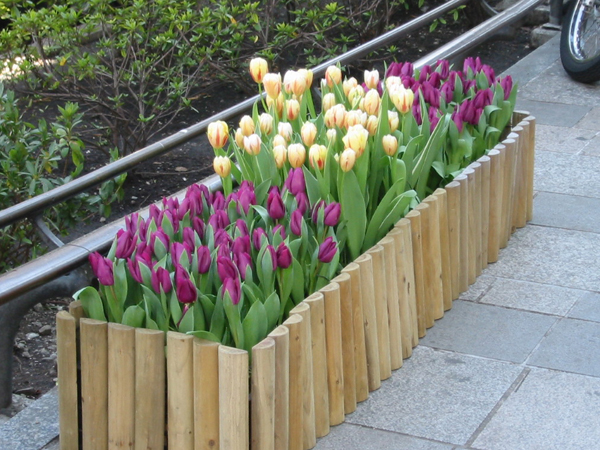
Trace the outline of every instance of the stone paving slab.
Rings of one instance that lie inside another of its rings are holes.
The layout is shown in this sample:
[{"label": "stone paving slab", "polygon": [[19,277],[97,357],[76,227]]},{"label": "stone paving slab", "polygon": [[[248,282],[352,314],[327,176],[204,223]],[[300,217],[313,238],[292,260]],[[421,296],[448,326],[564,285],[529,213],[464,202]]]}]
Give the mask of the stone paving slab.
[{"label": "stone paving slab", "polygon": [[579,128],[568,128],[561,126],[556,126],[540,124],[536,126],[536,149],[546,151],[576,154],[582,152],[585,147],[598,135],[598,131]]},{"label": "stone paving slab", "polygon": [[551,285],[502,278],[498,278],[487,292],[480,300],[481,303],[541,313],[561,316],[565,316],[573,306],[587,291],[583,291]]},{"label": "stone paving slab", "polygon": [[567,316],[590,321],[600,322],[600,293],[594,292],[587,292],[577,301]]},{"label": "stone paving slab", "polygon": [[472,355],[519,363],[523,363],[531,353],[558,318],[555,317],[515,310],[489,305],[478,304],[459,300],[455,302],[453,308],[445,314],[443,320],[436,321],[435,326],[427,331],[427,335],[420,341],[420,345]]},{"label": "stone paving slab", "polygon": [[470,285],[467,291],[460,294],[460,299],[474,301],[478,301],[492,286],[496,279],[495,277],[489,276],[484,273],[476,279],[474,284]]},{"label": "stone paving slab", "polygon": [[529,225],[513,234],[507,247],[501,251],[499,261],[490,265],[484,272],[488,275],[525,281],[549,284],[571,288],[595,291],[600,291],[600,240],[597,234],[593,233]]},{"label": "stone paving slab", "polygon": [[582,129],[587,129],[591,130],[600,131],[600,107],[597,107],[590,110],[590,112],[585,115],[578,123],[577,121],[576,127]]},{"label": "stone paving slab", "polygon": [[560,38],[559,36],[551,39],[549,43],[540,47],[512,66],[500,75],[502,76],[511,75],[516,83],[520,86],[524,86],[531,81],[548,68],[549,62],[556,60],[556,51]]},{"label": "stone paving slab", "polygon": [[533,100],[517,97],[516,110],[524,110],[528,111],[534,115],[536,119],[536,124],[551,125],[565,127],[570,127],[574,126],[588,114],[593,108],[590,106],[575,104],[566,104]]},{"label": "stone paving slab", "polygon": [[538,101],[574,105],[580,105],[594,107],[600,106],[600,96],[598,96],[598,89],[596,85],[592,84],[575,83],[570,80],[564,71],[558,72],[555,67],[551,66],[535,78],[525,86],[520,87],[519,92],[520,98]]},{"label": "stone paving slab", "polygon": [[600,198],[587,197],[568,195],[546,192],[539,192],[534,201],[534,207],[533,220],[529,223],[533,224],[567,229],[600,233]]},{"label": "stone paving slab", "polygon": [[[600,158],[600,136],[597,136],[589,142],[582,150],[582,155],[594,157],[598,158],[599,156]],[[598,122],[600,125],[600,118]]]},{"label": "stone paving slab", "polygon": [[527,363],[535,366],[600,377],[600,323],[567,318],[563,318],[555,325],[531,356]]},{"label": "stone paving slab", "polygon": [[561,194],[600,198],[600,178],[598,175],[598,158],[592,156],[563,154],[563,153],[543,151],[536,151],[535,160],[535,172],[534,187],[536,191],[541,191],[552,192]]},{"label": "stone paving slab", "polygon": [[574,374],[538,369],[532,369],[521,385],[503,404],[475,441],[472,447],[477,449],[494,450],[596,450],[600,441],[600,429],[598,415],[600,408],[600,379]]},{"label": "stone paving slab", "polygon": [[323,439],[319,439],[313,450],[380,450],[384,449],[389,450],[452,450],[454,446],[417,438],[400,434],[347,423],[344,423],[331,428],[330,433]]},{"label": "stone paving slab", "polygon": [[404,362],[404,366],[383,383],[380,389],[371,393],[370,398],[361,404],[357,411],[346,417],[346,422],[405,434],[451,444],[464,445],[523,369],[511,363],[488,360],[419,346],[414,349],[413,355]]}]

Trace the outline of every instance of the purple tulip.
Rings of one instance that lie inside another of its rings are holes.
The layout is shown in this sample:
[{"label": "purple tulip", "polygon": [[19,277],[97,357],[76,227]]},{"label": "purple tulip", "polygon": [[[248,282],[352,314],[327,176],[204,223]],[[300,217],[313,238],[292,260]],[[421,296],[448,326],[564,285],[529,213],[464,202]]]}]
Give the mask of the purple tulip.
[{"label": "purple tulip", "polygon": [[238,219],[236,222],[236,228],[240,234],[237,235],[242,236],[249,236],[249,231],[248,227],[246,223],[243,219]]},{"label": "purple tulip", "polygon": [[[418,125],[422,125],[422,120],[421,109],[419,103],[415,100],[414,104],[413,102],[412,112]],[[415,98],[416,100],[416,96],[415,94]]]},{"label": "purple tulip", "polygon": [[449,77],[449,73],[450,69],[448,60],[438,60],[434,66],[436,71],[440,68],[439,72],[441,76],[442,79],[446,79]]},{"label": "purple tulip", "polygon": [[174,231],[175,232],[177,232],[179,228],[179,220],[177,219],[176,212],[175,213],[169,210],[164,210],[159,217],[159,221],[157,223],[161,225],[162,225],[164,219],[166,218],[171,224]]},{"label": "purple tulip", "polygon": [[289,247],[282,242],[278,247],[276,251],[276,256],[277,266],[282,269],[288,268],[292,263],[292,256]]},{"label": "purple tulip", "polygon": [[191,249],[195,248],[196,246],[196,235],[194,229],[190,227],[185,227],[182,232],[183,238],[183,242]]},{"label": "purple tulip", "polygon": [[134,259],[128,258],[127,260],[127,264],[129,271],[129,272],[134,280],[138,283],[143,283],[143,277],[142,277],[139,265],[139,261],[138,259]]},{"label": "purple tulip", "polygon": [[115,255],[118,258],[125,259],[130,257],[134,251],[137,244],[137,240],[134,234],[129,231],[127,231],[120,229],[117,233],[116,237],[117,241],[117,245]]},{"label": "purple tulip", "polygon": [[89,261],[91,265],[93,271],[99,281],[99,283],[105,286],[110,286],[114,285],[113,265],[113,261],[109,259],[104,257],[97,252],[89,254]]},{"label": "purple tulip", "polygon": [[441,76],[439,72],[432,72],[427,81],[433,88],[438,89],[440,88],[441,84]]},{"label": "purple tulip", "polygon": [[328,263],[332,261],[337,252],[337,245],[335,241],[334,241],[332,237],[328,237],[319,247],[318,257],[319,261],[324,263]]},{"label": "purple tulip", "polygon": [[[440,104],[440,94],[439,90],[435,88],[427,81],[426,81],[421,84],[421,91],[424,99],[427,103],[436,108],[439,108]],[[415,95],[415,97],[415,103],[417,100]]]},{"label": "purple tulip", "polygon": [[155,272],[153,269],[152,274],[151,282],[153,288],[156,293],[160,294],[162,289],[165,294],[170,292],[172,289],[172,283],[169,271],[159,266]]},{"label": "purple tulip", "polygon": [[181,266],[177,265],[175,269],[175,276],[176,292],[177,298],[179,302],[188,304],[196,301],[197,297],[197,289],[190,277],[187,271]]},{"label": "purple tulip", "polygon": [[285,206],[282,199],[280,194],[277,189],[271,188],[267,200],[267,210],[269,215],[273,220],[277,220],[282,219],[285,215]]},{"label": "purple tulip", "polygon": [[173,242],[171,246],[171,256],[172,262],[174,266],[180,264],[181,258],[185,255],[187,261],[191,264],[191,256],[193,247],[189,247],[186,243]]},{"label": "purple tulip", "polygon": [[454,91],[455,86],[453,82],[448,81],[442,85],[440,92],[446,103],[450,103],[453,99]]},{"label": "purple tulip", "polygon": [[301,192],[295,197],[297,205],[297,209],[300,210],[301,214],[304,215],[308,209],[309,207],[309,201],[308,197],[306,193]]},{"label": "purple tulip", "polygon": [[479,90],[476,94],[473,100],[474,106],[478,109],[482,109],[491,104],[493,100],[493,94],[492,90],[488,88],[488,89]]},{"label": "purple tulip", "polygon": [[500,80],[500,84],[504,92],[504,100],[508,100],[512,91],[513,83],[512,77],[509,75]]},{"label": "purple tulip", "polygon": [[323,200],[319,200],[314,206],[312,210],[312,219],[313,223],[317,224],[318,222],[319,214],[320,210],[321,210],[325,208],[325,201]]},{"label": "purple tulip", "polygon": [[481,70],[486,76],[488,81],[488,85],[490,86],[494,84],[495,80],[495,76],[494,69],[491,67],[487,65],[482,65]]},{"label": "purple tulip", "polygon": [[239,237],[233,240],[233,244],[232,245],[231,250],[233,254],[240,253],[250,253],[251,249],[250,238],[247,234],[246,236]]},{"label": "purple tulip", "polygon": [[179,200],[175,197],[166,197],[162,199],[163,209],[166,210],[173,212],[177,211],[179,207]]},{"label": "purple tulip", "polygon": [[440,118],[438,113],[440,113],[438,109],[432,106],[429,110],[428,115],[428,116],[430,123],[430,130],[433,131],[438,123]]},{"label": "purple tulip", "polygon": [[283,241],[286,237],[285,227],[283,225],[279,224],[272,229],[272,235],[274,236],[278,233]]},{"label": "purple tulip", "polygon": [[277,268],[277,256],[275,248],[271,245],[269,243],[266,248],[267,251],[265,252],[264,256],[265,258],[268,253],[270,255],[272,263],[272,269],[274,272]]},{"label": "purple tulip", "polygon": [[211,215],[209,219],[208,224],[212,226],[214,230],[224,229],[230,223],[228,215],[225,210],[221,209],[222,210],[217,210]]},{"label": "purple tulip", "polygon": [[239,271],[242,279],[246,280],[248,268],[250,270],[252,266],[252,262],[250,254],[245,252],[240,252],[238,253],[234,253],[233,260]]},{"label": "purple tulip", "polygon": [[301,192],[306,193],[306,187],[304,175],[302,168],[296,168],[294,169],[290,169],[288,176],[285,181],[285,187],[295,196]]},{"label": "purple tulip", "polygon": [[179,206],[176,211],[176,216],[179,221],[183,220],[186,214],[190,213],[190,217],[192,217],[192,215],[190,209],[190,201],[188,198],[184,198],[180,205]]},{"label": "purple tulip", "polygon": [[299,209],[297,209],[292,212],[290,222],[290,228],[293,234],[297,236],[301,236],[302,233],[303,215]]},{"label": "purple tulip", "polygon": [[240,213],[241,215],[240,206],[244,213],[247,214],[251,206],[252,205],[256,205],[256,197],[253,186],[251,182],[243,181],[238,191],[238,213]]},{"label": "purple tulip", "polygon": [[256,250],[260,250],[263,244],[263,242],[267,241],[268,243],[268,238],[266,233],[264,229],[260,227],[257,227],[253,232],[252,239],[253,245]]},{"label": "purple tulip", "polygon": [[231,300],[233,305],[238,305],[241,298],[241,287],[239,279],[237,278],[228,278],[223,282],[222,291],[222,295],[224,298],[227,293]]},{"label": "purple tulip", "polygon": [[202,214],[203,210],[202,193],[199,186],[194,184],[187,189],[185,197],[189,202],[189,208],[191,217],[193,218]]},{"label": "purple tulip", "polygon": [[456,111],[452,113],[451,117],[458,129],[459,133],[462,133],[463,129],[463,123],[462,116],[457,112],[459,111]]},{"label": "purple tulip", "polygon": [[165,255],[170,245],[170,240],[168,236],[162,229],[158,229],[158,230],[152,233],[150,237],[150,245],[152,248],[155,255],[160,258]]},{"label": "purple tulip", "polygon": [[161,211],[159,207],[155,204],[151,204],[149,208],[149,220],[154,219],[156,223],[160,223],[158,221]]},{"label": "purple tulip", "polygon": [[431,72],[431,66],[429,65],[424,65],[420,71],[419,78],[419,80],[418,78],[419,83],[423,83],[428,80],[429,75]]},{"label": "purple tulip", "polygon": [[332,227],[338,224],[341,213],[341,204],[334,202],[332,202],[325,207],[324,212],[324,225]]},{"label": "purple tulip", "polygon": [[212,263],[210,251],[207,246],[198,246],[197,250],[198,272],[203,274],[208,272]]},{"label": "purple tulip", "polygon": [[224,248],[228,251],[230,250],[233,241],[231,237],[228,232],[224,229],[219,229],[215,231],[214,239],[215,243],[215,247],[220,247]]},{"label": "purple tulip", "polygon": [[222,192],[220,191],[216,191],[213,195],[212,204],[213,210],[216,211],[225,209],[226,204],[225,203],[225,198]]},{"label": "purple tulip", "polygon": [[239,275],[237,268],[231,258],[227,256],[217,256],[217,269],[220,279],[224,282],[228,278],[237,278]]},{"label": "purple tulip", "polygon": [[153,252],[152,248],[146,242],[142,241],[137,245],[135,256],[136,258],[145,262],[147,266],[151,266],[152,262],[152,256]]},{"label": "purple tulip", "polygon": [[140,218],[138,213],[134,213],[129,216],[125,216],[125,229],[130,232],[131,235],[135,235],[138,230],[138,225],[139,221],[144,219]]},{"label": "purple tulip", "polygon": [[194,230],[198,235],[201,240],[204,239],[205,227],[206,226],[204,222],[200,217],[194,216],[192,219],[192,227]]},{"label": "purple tulip", "polygon": [[482,68],[482,63],[480,58],[479,57],[473,58],[474,57],[469,57],[464,60],[463,67],[463,71],[464,73],[468,73],[468,69],[470,68],[474,73],[478,73]]}]

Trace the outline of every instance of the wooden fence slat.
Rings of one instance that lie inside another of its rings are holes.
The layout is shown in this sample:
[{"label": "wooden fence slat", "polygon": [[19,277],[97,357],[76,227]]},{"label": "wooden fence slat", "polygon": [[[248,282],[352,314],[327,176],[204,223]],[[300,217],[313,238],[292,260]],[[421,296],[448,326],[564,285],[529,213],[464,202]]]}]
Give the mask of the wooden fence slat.
[{"label": "wooden fence slat", "polygon": [[460,183],[460,199],[459,203],[460,209],[460,228],[459,232],[460,236],[459,243],[459,292],[464,292],[468,289],[469,283],[469,198],[469,183],[467,175],[463,173],[455,177],[454,181]]},{"label": "wooden fence slat", "polygon": [[480,221],[481,227],[481,261],[482,269],[485,269],[488,265],[488,242],[489,226],[490,196],[491,184],[490,186],[491,168],[491,161],[489,156],[485,155],[479,158],[478,162],[481,166],[481,217]]},{"label": "wooden fence slat", "polygon": [[329,401],[330,425],[336,425],[345,421],[344,408],[344,386],[342,334],[342,328],[340,304],[340,289],[337,283],[331,282],[320,290],[324,296],[327,357],[328,383]]},{"label": "wooden fence slat", "polygon": [[[249,446],[249,403],[248,399],[249,387],[249,359],[247,351],[222,345],[218,348],[219,358],[219,389],[220,419],[219,423],[220,429],[220,450],[247,450]],[[170,447],[178,450],[182,447]]]},{"label": "wooden fence slat", "polygon": [[427,327],[426,312],[426,297],[424,273],[422,242],[422,236],[421,231],[423,222],[420,211],[416,210],[412,210],[405,217],[410,221],[411,233],[411,238],[413,254],[413,266],[414,270],[416,302],[418,331],[418,337],[421,338],[425,336]]},{"label": "wooden fence slat", "polygon": [[526,179],[527,179],[526,187],[527,205],[526,220],[530,222],[533,218],[533,205],[534,183],[534,171],[535,149],[536,123],[536,119],[532,116],[528,116],[526,119],[530,125],[528,140],[526,147],[527,173]]},{"label": "wooden fence slat", "polygon": [[477,240],[479,239],[478,226],[478,219],[479,215],[478,204],[476,200],[476,190],[477,188],[475,172],[472,167],[467,167],[463,172],[468,181],[468,237],[468,256],[467,260],[468,270],[468,284],[470,285],[475,282],[477,275]]},{"label": "wooden fence slat", "polygon": [[361,293],[360,266],[355,263],[350,263],[341,271],[350,275],[352,303],[352,314],[354,338],[353,337],[354,347],[355,385],[356,395],[356,401],[361,402],[367,399],[369,394],[369,389],[364,324],[364,319],[362,305]]},{"label": "wooden fence slat", "polygon": [[442,303],[441,297],[442,293],[441,284],[441,273],[436,270],[437,263],[434,252],[435,241],[432,228],[432,225],[435,221],[432,214],[436,213],[429,202],[424,201],[415,208],[421,215],[421,233],[422,243],[423,273],[424,291],[425,295],[424,302],[425,327],[429,328],[433,326],[436,316],[436,302]]},{"label": "wooden fence slat", "polygon": [[194,393],[193,397],[194,405],[194,450],[219,450],[219,418],[220,414],[219,401],[219,355],[218,351],[220,344],[216,342],[194,338],[193,343],[193,379]]},{"label": "wooden fence slat", "polygon": [[275,372],[276,376],[275,383],[275,419],[274,423],[275,433],[274,444],[276,449],[288,449],[289,445],[289,396],[290,392],[289,383],[290,378],[289,373],[290,366],[289,355],[290,344],[289,339],[289,329],[282,325],[270,332],[269,337],[273,339],[275,343]]},{"label": "wooden fence slat", "polygon": [[192,391],[193,387],[193,336],[170,331],[167,334],[167,355],[168,415],[168,447],[183,450],[192,450],[194,446],[194,396]]},{"label": "wooden fence slat", "polygon": [[517,201],[517,208],[516,227],[521,228],[525,226],[527,222],[528,204],[528,189],[529,157],[528,152],[529,140],[529,136],[531,128],[530,123],[526,120],[522,120],[519,125],[522,129],[521,135],[519,141],[519,165],[518,169],[519,195]]},{"label": "wooden fence slat", "polygon": [[[412,330],[412,347],[417,347],[419,336],[417,310],[415,271],[414,265],[413,252],[411,221],[406,218],[402,218],[394,227],[402,232],[401,260],[400,266],[402,273],[401,281],[402,279],[401,290],[407,298],[410,315],[409,320],[411,323],[410,329]],[[410,351],[405,357],[411,356],[412,351]]]},{"label": "wooden fence slat", "polygon": [[81,375],[82,443],[83,450],[105,450],[108,446],[108,322],[84,318],[80,318]]},{"label": "wooden fence slat", "polygon": [[77,365],[77,350],[76,319],[66,311],[59,311],[56,316],[57,364],[61,382],[58,384],[60,445],[61,450],[79,450],[79,419]]},{"label": "wooden fence slat", "polygon": [[135,368],[136,372],[135,379],[135,450],[164,450],[165,389],[166,385],[165,358],[165,335],[163,331],[137,328],[135,332]]},{"label": "wooden fence slat", "polygon": [[452,300],[458,299],[460,292],[459,274],[460,268],[460,241],[461,237],[460,230],[460,183],[456,181],[452,181],[446,185],[445,189],[447,197],[448,227],[448,232],[450,271]]},{"label": "wooden fence slat", "polygon": [[487,255],[488,263],[496,262],[498,258],[500,245],[500,229],[501,219],[502,197],[502,178],[501,155],[500,150],[505,148],[501,143],[487,153],[490,160],[490,198],[489,207],[488,230]]},{"label": "wooden fence slat", "polygon": [[304,422],[302,382],[302,348],[303,342],[301,329],[303,318],[299,315],[295,314],[290,316],[283,324],[289,331],[289,450],[304,450]]},{"label": "wooden fence slat", "polygon": [[504,149],[503,193],[502,200],[502,222],[500,247],[505,249],[512,231],[512,206],[514,198],[514,177],[516,166],[515,167],[516,161],[515,155],[516,151],[516,144],[515,140],[511,138],[508,138],[503,141]]},{"label": "wooden fence slat", "polygon": [[275,371],[275,343],[273,339],[267,337],[252,348],[252,369],[251,380],[252,386],[251,393],[252,397],[251,402],[251,450],[275,450]]},{"label": "wooden fence slat", "polygon": [[[481,233],[482,222],[482,167],[480,163],[476,161],[469,165],[469,169],[473,170],[474,182],[473,189],[470,189],[469,193],[471,196],[471,207],[470,214],[473,215],[469,218],[473,221],[474,227],[474,232],[473,241],[475,248],[474,252],[475,260],[475,279],[481,274],[483,269],[482,254],[482,250],[483,246],[482,241],[482,231]],[[476,279],[470,280],[470,284],[474,283]],[[470,175],[468,172],[467,174],[468,178]]]}]

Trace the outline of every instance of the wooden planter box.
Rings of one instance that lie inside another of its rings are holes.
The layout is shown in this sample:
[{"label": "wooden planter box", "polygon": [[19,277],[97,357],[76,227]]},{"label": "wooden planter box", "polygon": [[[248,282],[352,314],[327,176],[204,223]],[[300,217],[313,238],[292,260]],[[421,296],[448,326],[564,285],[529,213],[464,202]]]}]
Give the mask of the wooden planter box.
[{"label": "wooden planter box", "polygon": [[501,144],[474,163],[444,189],[439,189],[395,225],[384,239],[349,265],[328,285],[295,307],[286,322],[253,348],[251,362],[247,352],[173,332],[166,333],[167,351],[163,332],[130,327],[83,318],[79,302],[57,315],[57,330],[61,449],[163,449],[165,445],[174,450],[209,449],[305,450],[314,447],[317,438],[325,435],[362,401],[409,358],[418,341],[488,265],[498,259],[499,249],[505,247],[512,232],[532,218],[535,119],[526,113],[514,113],[512,130]]}]

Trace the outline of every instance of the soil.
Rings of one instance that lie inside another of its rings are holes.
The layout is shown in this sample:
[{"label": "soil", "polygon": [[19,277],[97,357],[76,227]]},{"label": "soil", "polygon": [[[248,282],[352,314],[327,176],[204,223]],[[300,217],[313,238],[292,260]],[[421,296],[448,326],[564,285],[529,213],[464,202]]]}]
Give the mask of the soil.
[{"label": "soil", "polygon": [[[213,153],[204,135],[163,156],[139,166],[134,173],[129,175],[125,185],[125,200],[114,207],[110,218],[92,217],[90,223],[73,232],[71,237],[90,231],[106,222],[122,217],[178,191],[213,173],[212,164]],[[69,299],[52,299],[34,307],[23,319],[14,346],[13,392],[34,399],[51,389],[56,384],[56,363],[55,318],[56,312],[67,307]],[[519,27],[514,38],[507,40],[493,40],[483,44],[469,53],[473,56],[480,56],[483,62],[493,67],[498,75],[530,52],[530,27]],[[219,88],[205,93],[201,101],[194,105],[198,112],[184,114],[172,129],[162,137],[198,122],[245,99],[247,95],[234,89]],[[413,61],[462,33],[464,27],[450,24],[439,27],[432,35],[423,30],[403,40],[402,45],[402,54],[396,58],[400,61]],[[101,152],[89,150],[86,156],[87,170],[93,170],[106,162],[97,157]],[[353,70],[363,70],[371,67],[357,65]]]}]

